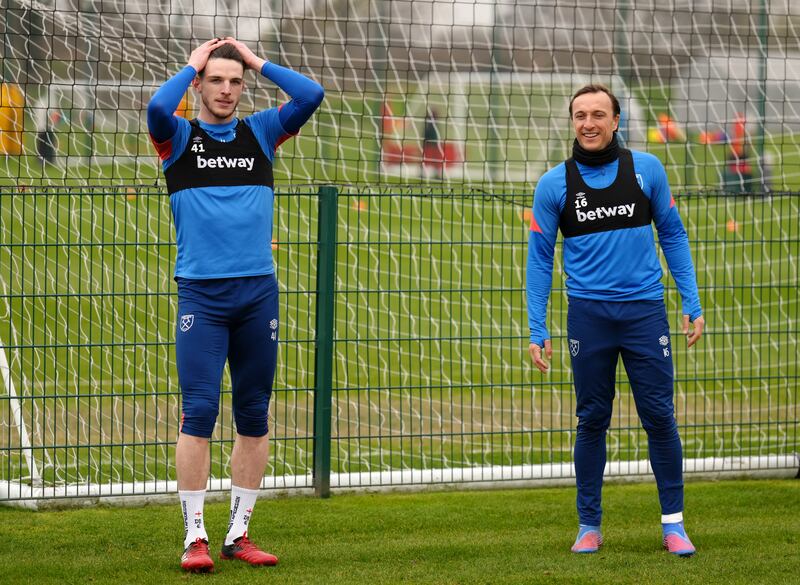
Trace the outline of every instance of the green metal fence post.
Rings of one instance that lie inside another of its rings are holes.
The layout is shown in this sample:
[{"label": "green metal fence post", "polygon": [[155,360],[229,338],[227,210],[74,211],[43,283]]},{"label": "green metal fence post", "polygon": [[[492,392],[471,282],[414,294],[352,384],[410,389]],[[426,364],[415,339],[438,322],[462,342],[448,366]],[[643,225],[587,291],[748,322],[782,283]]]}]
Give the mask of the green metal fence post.
[{"label": "green metal fence post", "polygon": [[332,375],[333,347],[334,292],[336,257],[337,202],[338,188],[331,186],[322,186],[319,191],[316,317],[315,360],[314,429],[314,471],[313,482],[316,496],[325,498],[330,496]]}]

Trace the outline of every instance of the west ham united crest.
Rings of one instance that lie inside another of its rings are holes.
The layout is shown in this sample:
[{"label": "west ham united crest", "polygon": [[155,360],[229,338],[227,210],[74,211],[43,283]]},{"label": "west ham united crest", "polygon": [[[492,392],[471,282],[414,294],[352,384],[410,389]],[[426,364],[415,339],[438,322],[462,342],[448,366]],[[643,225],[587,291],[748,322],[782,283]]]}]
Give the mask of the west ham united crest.
[{"label": "west ham united crest", "polygon": [[580,348],[580,344],[579,340],[571,339],[569,339],[570,354],[574,357],[578,355]]},{"label": "west ham united crest", "polygon": [[186,332],[192,327],[194,320],[194,314],[188,314],[180,316],[180,329],[182,332]]}]

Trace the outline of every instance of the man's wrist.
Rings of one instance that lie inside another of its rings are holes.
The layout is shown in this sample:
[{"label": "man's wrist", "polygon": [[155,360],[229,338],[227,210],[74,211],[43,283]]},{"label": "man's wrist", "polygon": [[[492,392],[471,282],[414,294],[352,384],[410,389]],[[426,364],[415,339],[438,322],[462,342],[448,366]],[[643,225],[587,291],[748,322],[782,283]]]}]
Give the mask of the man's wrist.
[{"label": "man's wrist", "polygon": [[268,62],[266,59],[255,57],[251,62],[250,68],[260,73],[262,70],[264,65]]},{"label": "man's wrist", "polygon": [[701,309],[699,310],[694,310],[684,311],[683,314],[688,316],[690,321],[690,322],[694,322],[697,318],[702,317],[703,313]]}]

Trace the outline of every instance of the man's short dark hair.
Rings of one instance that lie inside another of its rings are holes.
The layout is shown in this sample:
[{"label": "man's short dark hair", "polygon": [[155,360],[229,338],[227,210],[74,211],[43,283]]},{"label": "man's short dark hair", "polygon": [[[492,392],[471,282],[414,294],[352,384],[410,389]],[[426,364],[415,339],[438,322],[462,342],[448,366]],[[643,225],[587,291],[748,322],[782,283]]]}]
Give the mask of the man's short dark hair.
[{"label": "man's short dark hair", "polygon": [[[244,70],[246,70],[246,66],[243,57],[236,47],[228,43],[221,45],[212,51],[209,55],[208,60],[217,59],[229,59],[237,62],[241,64]],[[204,70],[200,72],[200,76],[202,77]]]},{"label": "man's short dark hair", "polygon": [[619,102],[616,96],[612,93],[610,89],[604,85],[599,83],[594,83],[592,84],[588,84],[580,88],[572,97],[569,104],[569,111],[570,119],[572,116],[572,106],[575,99],[580,96],[585,94],[602,92],[607,94],[611,100],[614,114],[616,116],[620,115],[621,111]]}]

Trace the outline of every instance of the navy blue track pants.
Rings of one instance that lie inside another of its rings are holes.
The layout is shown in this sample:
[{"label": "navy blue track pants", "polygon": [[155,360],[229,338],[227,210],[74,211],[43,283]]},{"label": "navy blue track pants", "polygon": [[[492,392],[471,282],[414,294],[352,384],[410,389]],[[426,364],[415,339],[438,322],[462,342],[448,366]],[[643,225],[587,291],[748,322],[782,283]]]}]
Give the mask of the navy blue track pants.
[{"label": "navy blue track pants", "polygon": [[601,498],[603,474],[606,463],[606,432],[611,421],[617,363],[620,354],[629,379],[638,415],[647,434],[650,460],[657,484],[662,514],[683,512],[682,448],[674,414],[672,348],[664,303],[660,301],[609,302],[570,298],[568,312],[568,335],[576,395],[577,433],[574,450],[577,486],[577,506],[580,524],[600,526],[602,517]]}]

